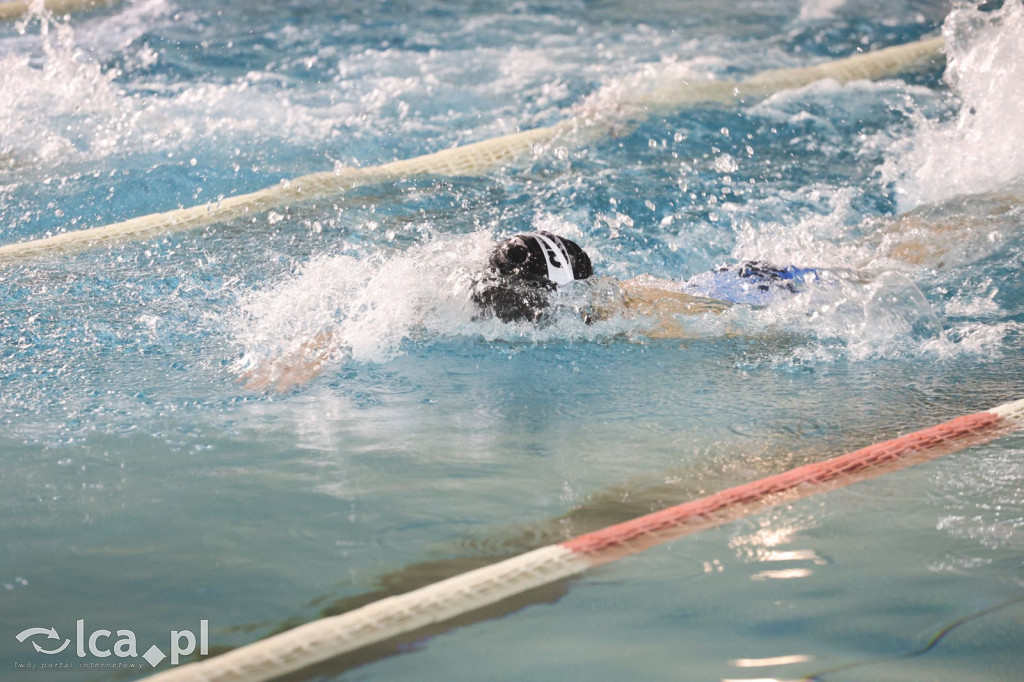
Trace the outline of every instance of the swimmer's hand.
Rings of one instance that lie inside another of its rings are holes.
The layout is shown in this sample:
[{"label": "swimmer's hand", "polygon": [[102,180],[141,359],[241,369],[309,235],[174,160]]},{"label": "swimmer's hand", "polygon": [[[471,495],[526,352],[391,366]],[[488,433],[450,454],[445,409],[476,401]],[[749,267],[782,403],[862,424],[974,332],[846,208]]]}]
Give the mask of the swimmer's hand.
[{"label": "swimmer's hand", "polygon": [[279,392],[285,392],[308,382],[321,374],[332,353],[331,334],[327,332],[321,332],[312,339],[304,342],[295,350],[282,356],[242,372],[239,378],[245,388],[254,391],[263,391],[269,389]]}]

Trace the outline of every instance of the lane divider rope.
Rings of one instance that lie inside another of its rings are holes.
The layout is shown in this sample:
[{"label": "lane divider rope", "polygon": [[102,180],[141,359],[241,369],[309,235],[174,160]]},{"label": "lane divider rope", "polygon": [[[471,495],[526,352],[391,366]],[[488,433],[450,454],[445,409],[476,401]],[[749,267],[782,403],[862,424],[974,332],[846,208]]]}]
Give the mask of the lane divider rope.
[{"label": "lane divider rope", "polygon": [[783,90],[797,88],[828,78],[843,84],[855,80],[874,80],[894,76],[940,57],[944,38],[934,37],[808,67],[769,70],[740,81],[693,80],[666,69],[617,89],[619,94],[608,103],[599,97],[581,104],[575,114],[555,124],[454,147],[408,159],[364,167],[344,167],[294,178],[267,188],[200,205],[147,215],[103,226],[66,232],[0,247],[0,264],[53,253],[71,253],[115,242],[147,239],[178,231],[193,229],[307,201],[338,196],[352,189],[374,183],[419,176],[471,176],[489,173],[533,153],[538,154],[553,144],[574,148],[652,117],[703,103],[735,104],[759,99]]},{"label": "lane divider rope", "polygon": [[[76,12],[86,11],[111,5],[120,0],[45,0],[43,8],[57,16]],[[0,20],[12,20],[20,18],[27,14],[32,7],[32,0],[22,0],[18,1],[0,2]]]},{"label": "lane divider rope", "polygon": [[541,586],[582,573],[588,569],[638,553],[670,540],[727,523],[772,506],[817,494],[900,469],[994,439],[1020,427],[1024,421],[1024,398],[986,411],[965,416],[818,463],[806,465],[554,544],[400,595],[390,597],[343,614],[318,620],[212,658],[164,671],[149,678],[157,682],[192,681],[267,680],[426,626],[447,620]]}]

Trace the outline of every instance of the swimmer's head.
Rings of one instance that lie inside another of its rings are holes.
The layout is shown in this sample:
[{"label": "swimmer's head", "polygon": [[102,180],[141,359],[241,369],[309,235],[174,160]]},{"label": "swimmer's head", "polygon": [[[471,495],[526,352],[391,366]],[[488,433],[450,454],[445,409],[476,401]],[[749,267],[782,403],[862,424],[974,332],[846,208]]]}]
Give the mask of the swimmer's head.
[{"label": "swimmer's head", "polygon": [[590,277],[593,273],[590,258],[575,242],[548,232],[538,232],[517,235],[497,246],[490,256],[490,270],[477,287],[472,299],[485,311],[506,322],[521,321],[537,322],[548,303],[548,294],[559,286]]},{"label": "swimmer's head", "polygon": [[518,235],[507,240],[494,249],[490,258],[490,264],[500,275],[516,280],[529,280],[557,285],[566,284],[574,280],[585,279],[592,275],[592,266],[589,257],[575,242],[548,232],[540,232]]}]

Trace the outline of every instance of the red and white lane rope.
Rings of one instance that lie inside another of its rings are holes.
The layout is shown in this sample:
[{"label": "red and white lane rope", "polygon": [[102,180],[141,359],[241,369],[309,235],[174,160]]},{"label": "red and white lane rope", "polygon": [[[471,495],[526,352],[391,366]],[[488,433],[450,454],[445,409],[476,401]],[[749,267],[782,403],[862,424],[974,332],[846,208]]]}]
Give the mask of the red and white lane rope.
[{"label": "red and white lane rope", "polygon": [[726,523],[774,505],[827,491],[992,440],[1019,427],[1024,421],[1024,398],[983,412],[965,416],[885,442],[875,444],[820,463],[809,464],[552,545],[403,594],[376,602],[350,612],[316,621],[219,656],[156,674],[152,680],[266,680],[437,622],[441,622],[646,549],[669,540]]}]

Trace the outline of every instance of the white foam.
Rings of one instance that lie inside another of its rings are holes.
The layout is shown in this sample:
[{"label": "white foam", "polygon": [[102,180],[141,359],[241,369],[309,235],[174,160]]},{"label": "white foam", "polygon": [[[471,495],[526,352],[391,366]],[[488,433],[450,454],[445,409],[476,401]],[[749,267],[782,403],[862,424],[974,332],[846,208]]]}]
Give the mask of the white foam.
[{"label": "white foam", "polygon": [[243,367],[257,367],[289,355],[319,336],[332,356],[380,363],[397,355],[404,340],[413,338],[429,327],[436,335],[454,331],[470,322],[473,314],[469,300],[472,272],[467,265],[485,262],[492,241],[482,233],[468,236],[440,237],[402,252],[373,254],[362,256],[319,256],[306,263],[298,273],[244,298],[235,325],[237,338],[244,350]]},{"label": "white foam", "polygon": [[893,271],[882,272],[866,278],[854,273],[839,272],[826,275],[826,281],[779,307],[784,327],[822,341],[839,340],[845,347],[847,356],[858,359],[891,355],[919,342],[940,338],[942,334],[941,323],[918,287],[904,275]]},{"label": "white foam", "polygon": [[73,154],[83,146],[102,146],[132,115],[131,107],[124,101],[114,80],[117,74],[103,71],[96,62],[80,58],[75,49],[73,30],[66,24],[45,24],[42,45],[44,57],[41,69],[35,66],[29,55],[11,55],[0,58],[0,90],[4,95],[0,100],[0,150],[23,165],[30,159],[36,163],[52,163]]},{"label": "white foam", "polygon": [[836,10],[840,9],[846,4],[846,0],[802,0],[798,20],[802,21],[806,21],[831,18],[835,16]]},{"label": "white foam", "polygon": [[[282,141],[308,148],[338,135],[346,126],[367,133],[377,132],[367,123],[385,119],[377,128],[397,125],[395,116],[372,116],[407,91],[422,92],[434,86],[428,77],[401,78],[386,72],[360,80],[355,92],[341,81],[326,84],[297,82],[287,89],[280,86],[289,77],[269,71],[252,71],[227,82],[195,80],[183,84],[163,77],[121,73],[106,66],[105,58],[116,54],[129,70],[150,68],[166,56],[132,42],[161,22],[188,20],[168,17],[165,0],[151,0],[130,5],[115,14],[70,24],[45,14],[36,17],[19,40],[18,50],[0,58],[0,157],[21,170],[20,178],[38,180],[37,173],[68,174],[61,166],[153,153],[167,153],[168,158],[186,159],[210,146],[243,162],[260,156],[260,149]],[[372,56],[366,60],[381,66],[381,58]]]},{"label": "white foam", "polygon": [[951,119],[929,119],[919,114],[915,134],[894,146],[883,172],[886,179],[895,182],[901,211],[925,204],[939,202],[958,195],[990,191],[1024,176],[1024,146],[1018,142],[1024,137],[1024,119],[1019,105],[1024,99],[1024,5],[1019,2],[1006,2],[998,12],[982,13],[970,7],[958,7],[949,14],[943,28],[947,43],[948,63],[945,77],[955,97],[958,110]]},{"label": "white foam", "polygon": [[1014,323],[994,323],[965,322],[952,325],[942,336],[922,343],[920,349],[931,356],[944,359],[971,356],[991,356],[999,352],[1007,335],[1021,329],[1021,325]]},{"label": "white foam", "polygon": [[998,293],[998,289],[992,287],[985,296],[978,296],[967,294],[958,294],[945,303],[945,316],[954,317],[995,317],[1006,314],[994,299]]},{"label": "white foam", "polygon": [[877,248],[869,243],[851,238],[851,234],[863,221],[863,214],[854,205],[863,196],[865,189],[858,187],[837,187],[824,183],[816,183],[795,191],[778,191],[769,201],[782,207],[793,205],[814,207],[812,211],[807,210],[778,222],[741,220],[732,254],[736,260],[761,260],[784,265],[844,268],[872,260]]}]

